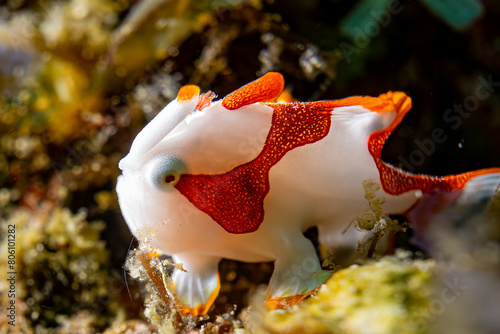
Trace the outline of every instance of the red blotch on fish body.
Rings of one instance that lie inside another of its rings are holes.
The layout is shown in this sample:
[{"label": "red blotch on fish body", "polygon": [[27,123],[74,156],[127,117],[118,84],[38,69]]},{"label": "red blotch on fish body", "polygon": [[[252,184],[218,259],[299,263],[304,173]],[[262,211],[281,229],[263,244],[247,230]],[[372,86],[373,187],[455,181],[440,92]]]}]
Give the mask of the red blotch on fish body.
[{"label": "red blotch on fish body", "polygon": [[330,130],[331,120],[331,113],[329,107],[321,108],[320,102],[314,103],[268,104],[274,109],[271,128],[262,151],[255,159],[247,163],[240,165],[225,173],[212,175],[206,174],[182,174],[179,181],[175,186],[185,197],[199,209],[207,214],[228,232],[237,234],[254,232],[259,228],[264,218],[264,199],[270,190],[269,177],[269,171],[287,152],[297,147],[318,141],[326,136]]},{"label": "red blotch on fish body", "polygon": [[[367,141],[368,149],[379,171],[382,187],[387,194],[398,195],[418,188],[425,194],[441,192],[450,192],[462,189],[469,180],[476,176],[500,171],[499,167],[441,177],[413,174],[394,167],[382,161],[381,154],[385,141],[411,108],[411,99],[402,92],[389,92],[378,97],[355,96],[339,100],[302,103],[265,103],[273,109],[272,123],[262,151],[256,158],[225,173],[219,174],[183,174],[175,186],[193,205],[208,215],[229,233],[248,233],[256,231],[264,221],[264,199],[270,190],[269,175],[270,170],[286,153],[295,148],[315,142],[327,136],[330,130],[332,112],[336,107],[351,106],[359,106],[377,113],[396,111],[396,116],[390,125],[369,135]],[[283,77],[278,73],[271,72],[234,92],[223,99],[222,105],[226,108],[232,110],[254,103],[273,100],[279,96],[284,86]]]}]

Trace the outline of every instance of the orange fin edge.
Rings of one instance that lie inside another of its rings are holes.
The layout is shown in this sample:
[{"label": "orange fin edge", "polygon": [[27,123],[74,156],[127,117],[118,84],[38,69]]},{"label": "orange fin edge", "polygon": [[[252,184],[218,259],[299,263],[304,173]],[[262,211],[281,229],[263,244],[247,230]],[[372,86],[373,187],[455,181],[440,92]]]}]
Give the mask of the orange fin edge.
[{"label": "orange fin edge", "polygon": [[[488,168],[454,175],[442,176],[434,176],[419,174],[414,174],[400,169],[384,162],[381,157],[383,147],[388,137],[401,122],[412,106],[410,98],[404,92],[394,92],[390,91],[378,97],[389,102],[396,114],[395,118],[389,126],[383,129],[374,132],[369,136],[368,143],[368,149],[378,168],[383,189],[387,193],[393,195],[399,195],[405,192],[413,190],[420,190],[425,194],[440,192],[448,192],[456,190],[461,190],[471,178],[481,175],[500,172],[500,168]],[[365,106],[371,110],[369,106]]]},{"label": "orange fin edge", "polygon": [[276,297],[268,299],[265,303],[265,306],[270,310],[282,309],[287,307],[292,306],[300,302],[307,297],[315,293],[318,289],[319,288],[316,288],[303,295],[299,294],[291,295],[293,296],[280,297]]},{"label": "orange fin edge", "polygon": [[257,102],[262,102],[271,101],[279,97],[284,88],[284,78],[279,72],[268,72],[263,76],[252,82],[231,93],[224,98],[222,102],[222,106],[230,110],[234,110],[246,105],[248,105]]},{"label": "orange fin edge", "polygon": [[206,304],[201,304],[194,307],[185,307],[178,312],[183,315],[186,314],[190,314],[193,316],[203,316],[207,313],[219,294],[221,285],[220,280],[219,272],[217,270],[217,287],[214,289],[205,303]]}]

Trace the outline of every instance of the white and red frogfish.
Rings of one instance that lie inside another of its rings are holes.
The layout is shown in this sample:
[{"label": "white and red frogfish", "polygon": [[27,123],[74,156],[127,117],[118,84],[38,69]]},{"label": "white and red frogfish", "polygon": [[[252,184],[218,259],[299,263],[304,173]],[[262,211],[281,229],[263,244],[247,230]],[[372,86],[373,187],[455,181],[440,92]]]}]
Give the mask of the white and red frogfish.
[{"label": "white and red frogfish", "polygon": [[189,85],[181,88],[176,99],[167,105],[136,137],[128,154],[118,163],[122,173],[116,184],[120,207],[131,232],[141,241],[147,236],[147,242],[159,252],[171,256],[176,263],[182,263],[184,270],[175,270],[173,276],[175,298],[186,306],[184,311],[196,315],[204,315],[219,293],[218,263],[223,258],[247,262],[275,261],[274,272],[268,287],[268,307],[278,307],[298,302],[325,282],[332,273],[322,269],[313,244],[302,233],[310,227],[317,226],[320,244],[330,247],[345,246],[357,242],[356,230],[342,234],[351,221],[369,210],[369,203],[364,197],[363,181],[373,179],[381,185],[385,199],[383,208],[386,214],[401,214],[411,217],[418,209],[423,217],[442,203],[450,204],[471,185],[475,188],[483,185],[499,187],[500,167],[441,177],[413,174],[386,163],[380,158],[384,142],[411,108],[411,99],[401,92],[388,92],[377,97],[355,96],[339,100],[307,102],[272,102],[283,92],[284,80],[280,73],[270,72],[216,102],[212,92],[201,94],[197,86]]}]

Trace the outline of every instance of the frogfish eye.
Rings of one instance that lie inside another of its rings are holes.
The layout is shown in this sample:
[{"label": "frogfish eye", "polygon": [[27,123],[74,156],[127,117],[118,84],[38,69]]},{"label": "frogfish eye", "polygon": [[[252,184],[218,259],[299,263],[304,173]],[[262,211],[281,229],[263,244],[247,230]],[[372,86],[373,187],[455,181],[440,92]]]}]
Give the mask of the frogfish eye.
[{"label": "frogfish eye", "polygon": [[166,156],[157,156],[148,164],[147,169],[147,175],[149,175],[149,179],[154,187],[164,191],[171,190],[173,185],[175,185],[180,180],[180,175],[187,172],[187,168],[184,162],[180,158],[164,155]]},{"label": "frogfish eye", "polygon": [[175,175],[171,174],[167,174],[166,176],[165,174],[164,181],[167,185],[168,184],[174,183],[176,180],[177,179]]}]

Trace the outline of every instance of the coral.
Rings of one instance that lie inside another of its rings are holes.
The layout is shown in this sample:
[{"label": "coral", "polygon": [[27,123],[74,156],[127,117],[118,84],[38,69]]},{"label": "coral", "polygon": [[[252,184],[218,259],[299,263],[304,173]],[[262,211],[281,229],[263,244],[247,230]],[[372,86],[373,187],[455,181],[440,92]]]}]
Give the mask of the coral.
[{"label": "coral", "polygon": [[386,257],[377,262],[361,266],[356,265],[349,268],[338,271],[322,286],[317,295],[288,310],[279,310],[268,313],[265,317],[262,333],[381,333],[421,333],[423,315],[427,314],[433,294],[433,261],[409,260],[404,257]]},{"label": "coral", "polygon": [[[180,270],[184,270],[181,264],[173,264],[166,260],[160,261],[154,251],[146,244],[142,244],[140,248],[129,252],[125,266],[130,275],[135,279],[142,283],[145,300],[145,305],[144,314],[159,333],[178,333],[189,332],[201,326],[202,332],[206,334],[226,333],[240,331],[244,331],[241,321],[236,318],[234,309],[224,313],[218,314],[213,321],[209,321],[209,316],[199,317],[194,317],[188,314],[181,316],[178,310],[183,307],[178,303],[169,288],[173,283],[169,275],[170,270],[169,267],[174,267]],[[227,288],[235,289],[232,286]]]},{"label": "coral", "polygon": [[146,334],[153,334],[157,333],[157,329],[153,326],[144,322],[136,320],[130,320],[120,323],[118,323],[107,329],[103,334],[133,334],[137,333]]},{"label": "coral", "polygon": [[[118,303],[111,287],[112,282],[108,276],[109,266],[109,257],[104,241],[100,240],[100,235],[105,225],[101,222],[89,222],[85,220],[86,214],[84,210],[74,215],[66,208],[42,209],[32,213],[24,209],[18,209],[10,219],[1,221],[2,232],[5,236],[7,226],[15,225],[16,244],[15,267],[17,274],[16,296],[24,311],[19,314],[39,330],[54,327],[66,328],[67,332],[78,332],[86,328],[103,328],[113,319],[123,319],[124,308]],[[7,299],[6,271],[2,271],[0,287],[2,298]],[[7,254],[7,238],[2,237],[1,250]],[[8,267],[3,256],[0,260],[3,269]],[[8,301],[2,300],[3,305]]]},{"label": "coral", "polygon": [[132,277],[142,282],[146,291],[145,306],[145,315],[160,333],[179,333],[184,329],[185,325],[177,309],[177,303],[167,287],[171,285],[171,280],[167,281],[167,276],[165,276],[164,269],[153,250],[143,243],[140,248],[129,252],[126,264],[126,267]]}]

